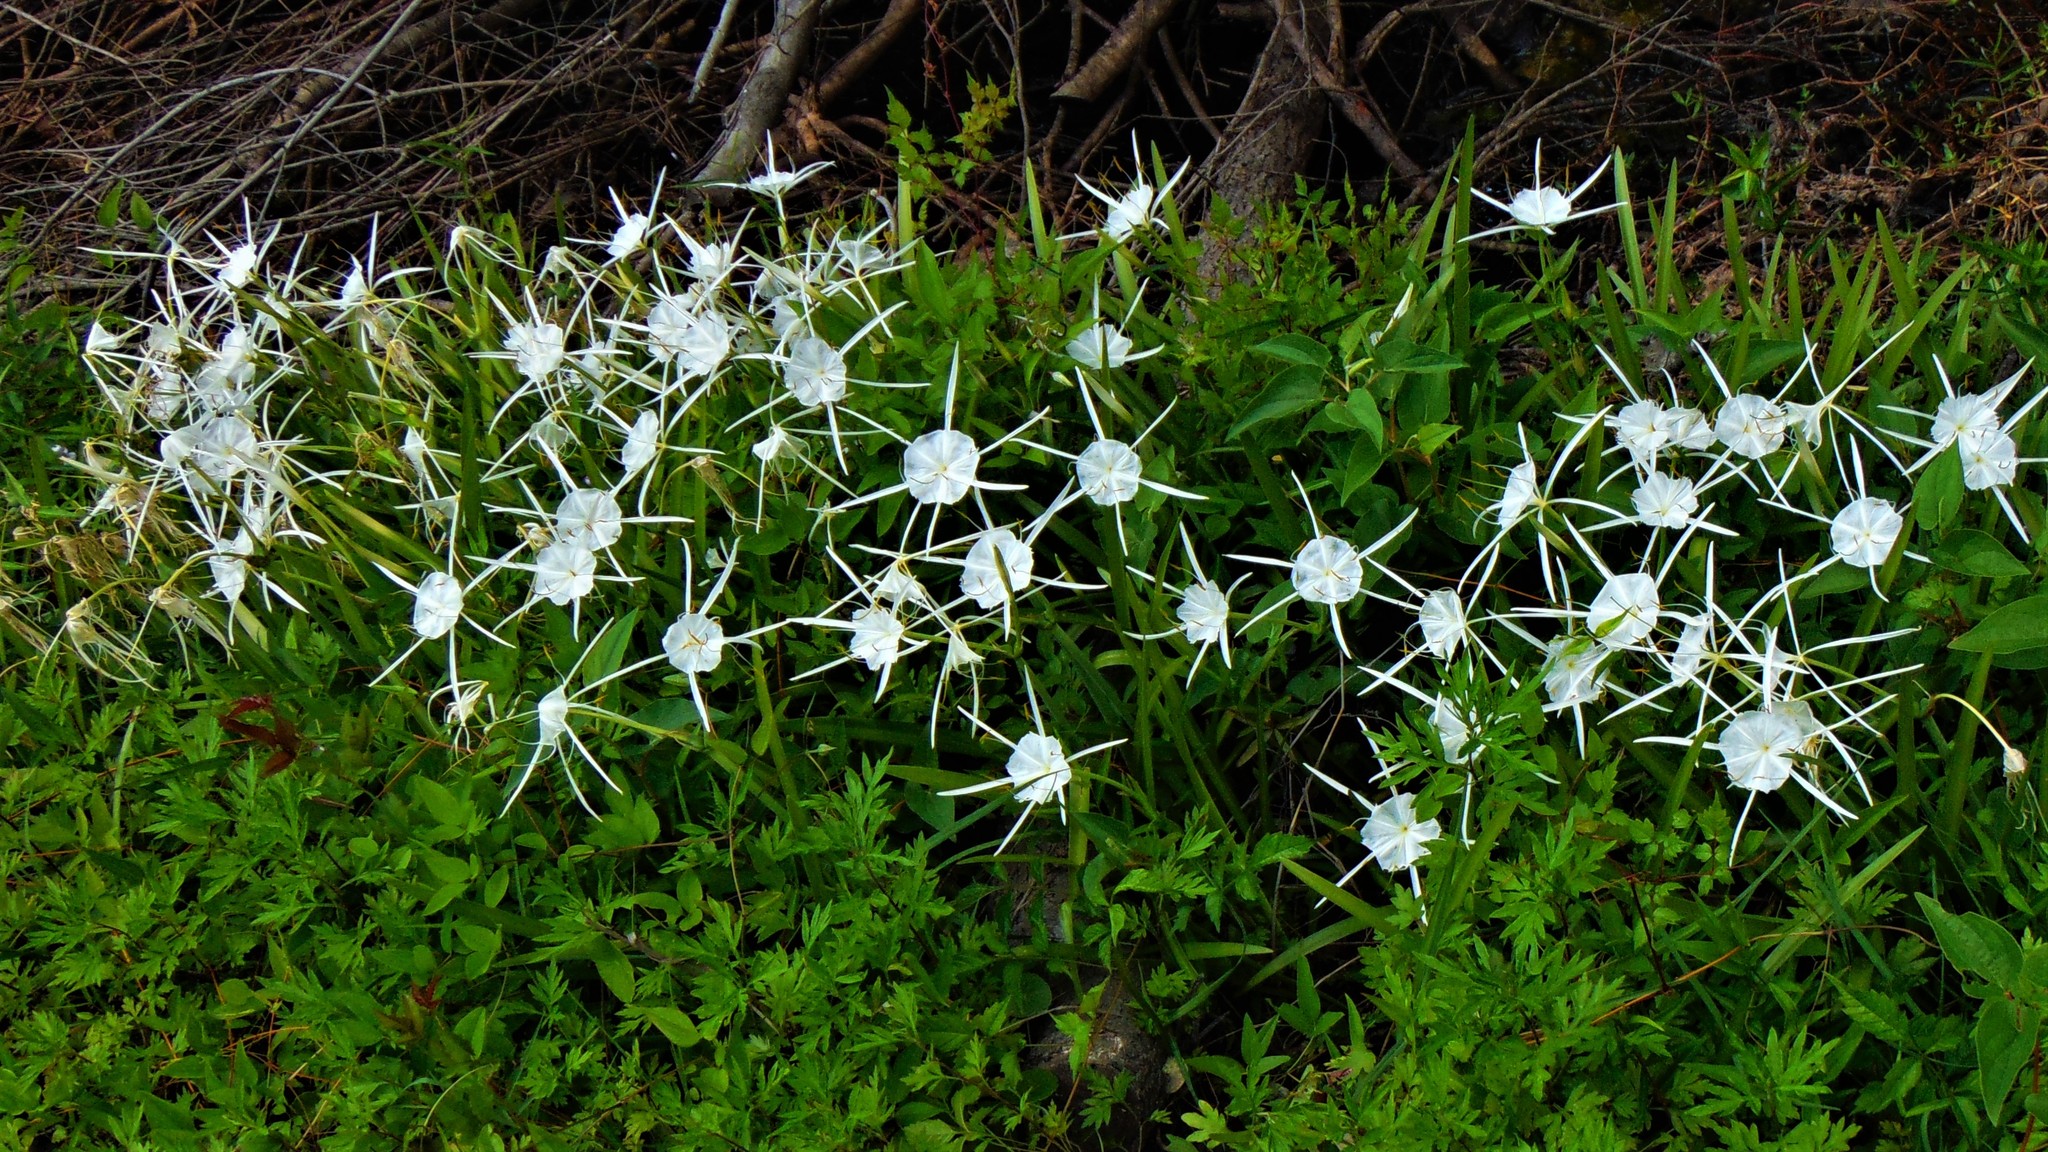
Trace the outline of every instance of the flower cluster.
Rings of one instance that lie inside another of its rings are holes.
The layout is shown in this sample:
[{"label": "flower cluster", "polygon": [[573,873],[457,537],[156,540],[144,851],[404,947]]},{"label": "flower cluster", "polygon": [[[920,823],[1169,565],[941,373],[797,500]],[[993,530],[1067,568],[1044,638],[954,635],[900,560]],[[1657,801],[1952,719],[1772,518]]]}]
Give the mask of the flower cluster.
[{"label": "flower cluster", "polygon": [[[1064,805],[1081,762],[1125,740],[1068,751],[1020,654],[1020,617],[1056,595],[1101,606],[1135,644],[1169,646],[1195,678],[1233,674],[1233,646],[1269,642],[1298,600],[1374,696],[1378,801],[1312,765],[1309,770],[1367,808],[1360,841],[1386,871],[1408,870],[1417,901],[1441,798],[1463,791],[1462,836],[1479,783],[1529,768],[1509,750],[1529,713],[1566,725],[1581,757],[1612,734],[1712,753],[1749,806],[1790,783],[1845,820],[1870,799],[1860,742],[1906,665],[1860,670],[1866,652],[1905,633],[1821,634],[1810,594],[1849,573],[1880,597],[1908,550],[1913,485],[1949,468],[1959,492],[1989,492],[2024,537],[2018,426],[2043,396],[2012,402],[2023,372],[1981,393],[1944,388],[1935,411],[1856,412],[1870,360],[1832,375],[1811,345],[1777,383],[1731,383],[1718,350],[1693,344],[1691,379],[1626,370],[1604,351],[1603,405],[1497,438],[1498,485],[1473,493],[1465,524],[1407,516],[1358,531],[1320,476],[1293,481],[1304,519],[1299,537],[1272,549],[1189,530],[1215,488],[1176,474],[1174,400],[1136,385],[1133,366],[1166,351],[1133,340],[1146,297],[1124,256],[1168,226],[1170,178],[1115,196],[1097,239],[1109,270],[1062,329],[1038,333],[1032,400],[983,403],[990,366],[911,319],[932,291],[890,219],[835,230],[786,214],[785,199],[815,168],[768,171],[743,184],[763,215],[726,228],[619,201],[612,234],[550,248],[529,268],[511,243],[467,225],[449,232],[439,268],[378,268],[376,244],[330,289],[274,255],[275,232],[159,254],[151,319],[93,325],[84,352],[109,408],[110,436],[75,459],[103,488],[92,514],[119,524],[133,552],[165,557],[149,609],[230,649],[316,596],[337,596],[332,561],[349,561],[369,593],[411,606],[401,637],[375,656],[373,683],[420,684],[453,735],[513,725],[522,750],[507,766],[508,809],[543,765],[557,762],[586,809],[583,770],[619,788],[592,726],[713,731],[732,704],[736,650],[776,645],[806,661],[791,678],[868,679],[876,702],[913,695],[928,740],[989,737],[1008,751],[1003,774],[946,794],[1004,790],[1023,809],[996,849],[1004,851],[1038,807]],[[115,640],[89,598],[68,613],[64,632],[80,656],[130,676],[150,670],[140,640]],[[1736,501],[1819,533],[1811,548],[1722,558],[1742,534],[1723,509]],[[1544,186],[1496,206],[1541,233],[1574,219],[1591,178],[1568,194]],[[1423,577],[1396,559],[1423,532],[1468,542],[1455,572]],[[507,655],[532,651],[535,636],[575,651],[546,690],[524,688]],[[659,725],[609,702],[626,683],[685,709]],[[1029,724],[984,709],[983,678],[1021,685]],[[1407,640],[1389,656],[1357,629],[1366,606]],[[780,591],[804,582],[830,590],[798,610],[770,612]],[[382,493],[410,525],[364,511],[364,497]],[[1375,348],[1419,299],[1410,284]],[[637,613],[657,602],[668,617],[643,627]]]}]

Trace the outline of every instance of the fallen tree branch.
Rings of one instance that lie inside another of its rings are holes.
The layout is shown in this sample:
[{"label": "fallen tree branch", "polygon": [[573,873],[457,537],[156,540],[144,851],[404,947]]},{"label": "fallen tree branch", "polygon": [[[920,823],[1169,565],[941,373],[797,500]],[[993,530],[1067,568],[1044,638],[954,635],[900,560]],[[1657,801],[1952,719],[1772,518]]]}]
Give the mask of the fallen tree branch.
[{"label": "fallen tree branch", "polygon": [[821,111],[836,103],[910,27],[922,9],[922,0],[890,0],[889,6],[875,30],[836,63],[817,85],[810,98],[811,106]]},{"label": "fallen tree branch", "polygon": [[779,115],[788,98],[818,22],[823,0],[777,0],[774,20],[767,45],[761,51],[754,68],[729,109],[726,125],[711,153],[693,179],[703,183],[730,183],[740,178],[757,154],[764,134]]},{"label": "fallen tree branch", "polygon": [[1053,92],[1056,99],[1091,102],[1100,97],[1112,81],[1128,71],[1134,58],[1163,24],[1179,0],[1138,0],[1106,41],[1073,76]]}]

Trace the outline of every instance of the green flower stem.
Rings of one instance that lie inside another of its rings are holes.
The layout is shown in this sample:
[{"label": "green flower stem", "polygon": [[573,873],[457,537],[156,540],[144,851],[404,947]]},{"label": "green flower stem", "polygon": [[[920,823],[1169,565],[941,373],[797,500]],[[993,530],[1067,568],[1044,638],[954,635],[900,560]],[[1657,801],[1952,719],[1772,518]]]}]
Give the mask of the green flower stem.
[{"label": "green flower stem", "polygon": [[801,834],[807,824],[807,814],[780,735],[775,701],[768,682],[766,660],[766,644],[756,647],[753,665],[753,676],[757,706],[760,713],[760,722],[767,734],[766,744],[787,809],[792,826]]},{"label": "green flower stem", "polygon": [[1940,827],[1945,841],[1952,846],[1957,842],[1963,820],[1968,789],[1972,782],[1972,770],[1978,725],[1977,715],[1980,711],[1992,666],[1993,654],[1985,651],[1977,658],[1966,693],[1966,707],[1948,751]]}]

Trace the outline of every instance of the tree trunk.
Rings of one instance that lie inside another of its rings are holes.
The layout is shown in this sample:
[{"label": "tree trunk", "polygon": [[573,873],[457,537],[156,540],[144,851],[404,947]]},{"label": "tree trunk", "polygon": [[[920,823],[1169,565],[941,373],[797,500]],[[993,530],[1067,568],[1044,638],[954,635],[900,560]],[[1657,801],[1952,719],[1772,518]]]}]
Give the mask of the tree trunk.
[{"label": "tree trunk", "polygon": [[[1338,6],[1331,0],[1276,0],[1276,19],[1241,103],[1224,126],[1224,139],[1205,161],[1200,173],[1203,182],[1237,220],[1250,222],[1258,205],[1289,197],[1326,116],[1324,96],[1313,81],[1309,67],[1295,49],[1286,21],[1300,19],[1306,44],[1335,43],[1342,37]],[[1229,247],[1213,225],[1216,213],[1205,214],[1201,274],[1210,284],[1229,269],[1224,266]]]}]

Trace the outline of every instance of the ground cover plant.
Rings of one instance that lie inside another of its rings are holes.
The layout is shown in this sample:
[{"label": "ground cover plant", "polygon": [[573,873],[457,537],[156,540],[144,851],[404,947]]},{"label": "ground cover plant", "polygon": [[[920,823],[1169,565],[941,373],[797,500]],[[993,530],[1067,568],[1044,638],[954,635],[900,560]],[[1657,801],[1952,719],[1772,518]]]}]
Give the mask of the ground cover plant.
[{"label": "ground cover plant", "polygon": [[[1564,178],[1538,156],[1530,186],[1472,170],[1469,149],[1433,202],[1412,210],[1318,199],[1234,225],[1234,266],[1206,277],[1175,200],[1178,168],[1140,156],[1087,232],[1056,236],[1034,197],[995,242],[958,252],[924,236],[912,180],[848,218],[785,211],[809,171],[768,160],[723,215],[616,199],[610,235],[544,246],[491,219],[438,235],[426,264],[317,269],[260,220],[200,245],[108,256],[147,269],[147,308],[8,318],[43,401],[12,414],[0,697],[9,822],[3,1120],[19,1145],[88,1147],[1062,1147],[2029,1148],[2036,1137],[2047,871],[2035,779],[2044,657],[2038,282],[2012,254],[1960,259],[1882,230],[1854,251],[1747,235],[1742,205],[1722,200],[1732,277],[1709,291],[1676,273],[1677,179],[1646,195],[1618,155]],[[1581,259],[1575,230],[1618,228],[1620,267]]]}]

